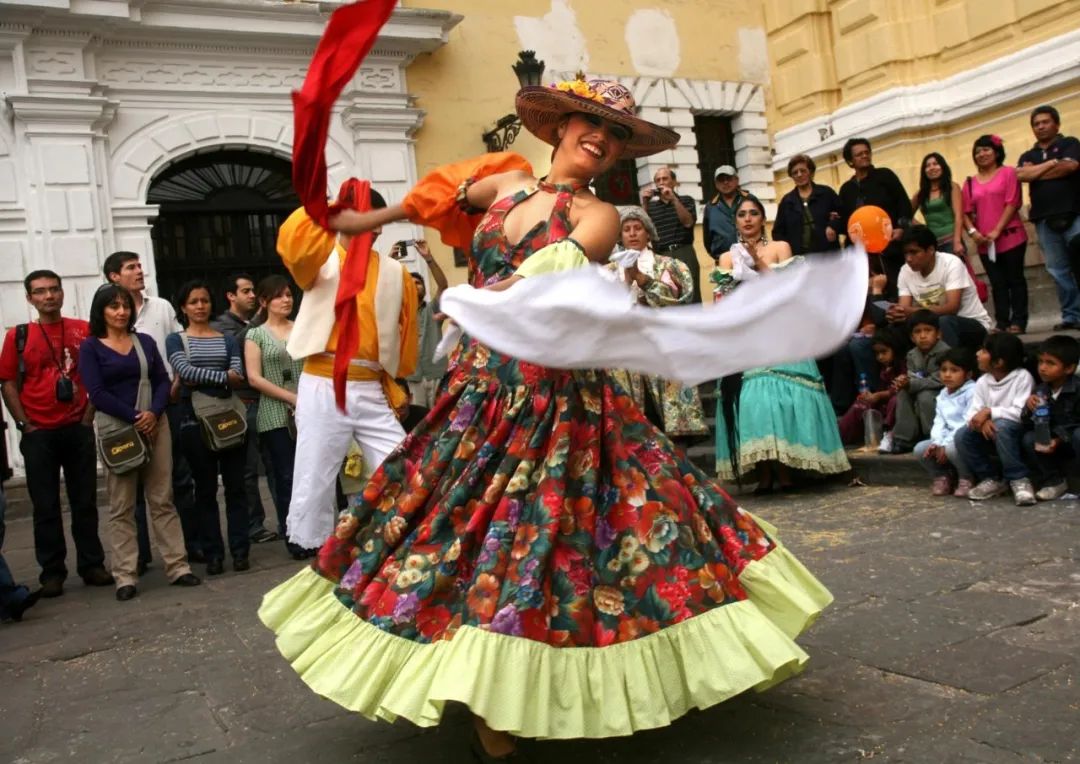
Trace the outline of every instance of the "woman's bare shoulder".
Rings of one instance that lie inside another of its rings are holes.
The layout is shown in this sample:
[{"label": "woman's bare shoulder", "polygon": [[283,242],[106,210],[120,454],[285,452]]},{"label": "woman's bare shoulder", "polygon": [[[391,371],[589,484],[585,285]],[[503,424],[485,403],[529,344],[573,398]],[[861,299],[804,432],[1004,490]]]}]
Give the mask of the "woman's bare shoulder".
[{"label": "woman's bare shoulder", "polygon": [[732,267],[732,257],[729,251],[722,254],[719,259],[718,265],[721,269],[730,270]]}]

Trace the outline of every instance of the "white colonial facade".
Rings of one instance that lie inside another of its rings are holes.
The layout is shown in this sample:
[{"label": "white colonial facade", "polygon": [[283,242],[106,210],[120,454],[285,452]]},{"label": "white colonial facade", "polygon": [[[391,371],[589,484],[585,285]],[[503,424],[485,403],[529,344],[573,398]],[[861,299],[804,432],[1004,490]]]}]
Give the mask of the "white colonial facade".
[{"label": "white colonial facade", "polygon": [[[119,249],[142,254],[151,292],[155,283],[151,224],[159,209],[147,199],[152,183],[166,168],[195,154],[238,149],[270,153],[287,161],[291,155],[293,129],[290,91],[299,87],[333,2],[323,4],[225,0],[0,0],[0,322],[3,330],[30,318],[22,283],[23,275],[36,268],[52,268],[65,279],[65,315],[86,317],[105,256]],[[438,49],[460,17],[449,12],[399,8],[337,105],[326,148],[331,188],[352,173],[370,179],[393,203],[417,180],[412,138],[424,119],[408,90],[404,69],[417,54]],[[387,234],[412,237],[410,226]]]}]

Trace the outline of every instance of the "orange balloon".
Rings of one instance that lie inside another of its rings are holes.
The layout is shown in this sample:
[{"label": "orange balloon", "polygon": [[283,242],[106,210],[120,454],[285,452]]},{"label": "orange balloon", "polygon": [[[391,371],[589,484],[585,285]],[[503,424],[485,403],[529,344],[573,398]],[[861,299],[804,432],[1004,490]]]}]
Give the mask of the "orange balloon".
[{"label": "orange balloon", "polygon": [[893,229],[890,217],[884,210],[876,206],[869,205],[858,208],[849,218],[847,231],[850,239],[854,241],[861,242],[867,251],[873,253],[882,253],[891,239]]}]

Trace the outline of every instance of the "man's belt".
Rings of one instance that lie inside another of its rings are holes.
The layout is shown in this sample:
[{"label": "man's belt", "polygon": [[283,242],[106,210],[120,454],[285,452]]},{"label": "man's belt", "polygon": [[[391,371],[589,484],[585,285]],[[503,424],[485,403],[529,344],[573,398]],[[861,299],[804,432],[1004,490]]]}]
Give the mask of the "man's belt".
[{"label": "man's belt", "polygon": [[669,252],[693,245],[693,241],[684,243],[677,244],[673,244],[660,248],[660,252]]}]

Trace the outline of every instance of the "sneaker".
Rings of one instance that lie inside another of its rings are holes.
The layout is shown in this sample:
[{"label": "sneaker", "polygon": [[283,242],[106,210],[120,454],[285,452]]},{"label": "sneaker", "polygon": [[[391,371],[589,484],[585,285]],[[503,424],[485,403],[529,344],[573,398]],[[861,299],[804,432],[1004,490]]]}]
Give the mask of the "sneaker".
[{"label": "sneaker", "polygon": [[989,499],[1006,493],[1010,487],[1003,481],[990,478],[981,481],[968,492],[968,499],[979,501]]},{"label": "sneaker", "polygon": [[1068,482],[1062,481],[1059,483],[1046,486],[1037,491],[1035,495],[1038,501],[1052,501],[1058,499],[1068,491]]},{"label": "sneaker", "polygon": [[275,541],[280,539],[280,536],[276,533],[265,528],[260,528],[249,535],[251,543],[265,543]]},{"label": "sneaker", "polygon": [[972,480],[965,478],[961,478],[958,482],[955,490],[953,493],[953,497],[964,498],[968,498],[973,486]]},{"label": "sneaker", "polygon": [[878,452],[884,454],[889,454],[893,452],[893,435],[891,431],[885,433],[882,438],[878,447]]},{"label": "sneaker", "polygon": [[950,478],[944,474],[935,478],[932,484],[932,496],[946,496],[952,493],[952,487]]},{"label": "sneaker", "polygon": [[1030,506],[1036,504],[1036,498],[1034,488],[1029,478],[1023,478],[1016,480],[1010,481],[1010,487],[1014,496],[1016,506]]}]

